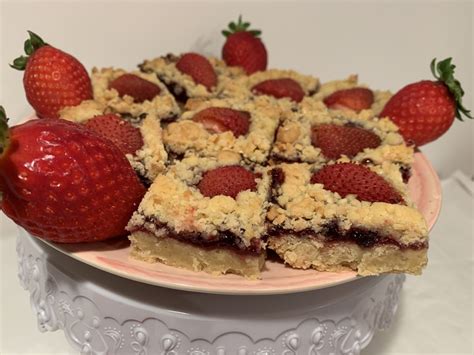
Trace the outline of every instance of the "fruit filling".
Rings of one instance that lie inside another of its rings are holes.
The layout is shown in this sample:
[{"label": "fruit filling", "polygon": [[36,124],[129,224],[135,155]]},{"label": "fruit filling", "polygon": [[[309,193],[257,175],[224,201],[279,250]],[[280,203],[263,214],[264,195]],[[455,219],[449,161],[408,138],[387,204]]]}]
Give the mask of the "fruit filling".
[{"label": "fruit filling", "polygon": [[320,148],[324,156],[330,159],[338,159],[343,155],[352,158],[360,152],[367,148],[376,148],[380,146],[381,140],[379,136],[372,132],[363,128],[347,125],[323,124],[311,127],[311,142],[313,146]]},{"label": "fruit filling", "polygon": [[275,226],[270,227],[268,231],[268,236],[275,237],[291,235],[302,237],[308,237],[328,243],[354,243],[363,248],[371,248],[384,245],[392,245],[402,250],[417,250],[426,249],[428,246],[428,242],[417,242],[406,245],[401,243],[393,238],[383,235],[377,231],[373,231],[362,227],[352,227],[346,231],[341,230],[338,225],[337,221],[331,221],[318,232],[311,229],[307,229],[299,231],[290,230]]},{"label": "fruit filling", "polygon": [[149,81],[132,74],[124,74],[112,81],[109,85],[109,89],[115,89],[118,93],[121,98],[126,95],[133,98],[134,102],[141,103],[147,100],[150,101],[155,97],[160,94],[160,88],[155,84]]},{"label": "fruit filling", "polygon": [[205,172],[201,180],[197,186],[200,191],[204,196],[209,197],[220,195],[230,196],[230,197],[235,198],[241,192],[246,190],[255,191],[257,186],[256,181],[257,176],[243,167],[239,166],[224,166],[226,167],[221,167]]},{"label": "fruit filling", "polygon": [[289,78],[282,78],[278,79],[272,79],[266,80],[255,85],[252,89],[253,92],[258,95],[269,95],[279,99],[280,98],[288,98],[296,102],[301,102],[305,96],[305,92],[301,86],[296,80]]},{"label": "fruit filling", "polygon": [[230,108],[216,107],[209,107],[197,113],[193,118],[194,121],[201,123],[210,133],[222,133],[230,130],[234,135],[236,137],[247,134],[250,126],[250,114],[245,111],[235,110]]},{"label": "fruit filling", "polygon": [[[178,232],[167,226],[148,219],[144,227],[130,229],[131,233],[142,231],[153,234],[158,230],[163,233],[168,237],[206,249],[218,249],[223,248],[230,249],[240,254],[251,255],[260,255],[263,251],[263,243],[258,239],[254,238],[250,241],[250,245],[247,247],[237,235],[230,231],[220,231],[216,233],[210,234],[194,231],[182,231]],[[147,228],[146,225],[153,225],[153,228]]]}]

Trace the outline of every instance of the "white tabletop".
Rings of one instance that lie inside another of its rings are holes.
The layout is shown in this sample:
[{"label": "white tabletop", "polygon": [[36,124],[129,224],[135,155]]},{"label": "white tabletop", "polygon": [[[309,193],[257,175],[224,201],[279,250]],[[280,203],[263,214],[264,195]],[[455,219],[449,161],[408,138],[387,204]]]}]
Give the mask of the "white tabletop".
[{"label": "white tabletop", "polygon": [[[377,333],[373,341],[363,353],[367,355],[420,354],[473,354],[473,269],[474,265],[473,236],[473,222],[474,190],[472,182],[461,173],[457,173],[443,181],[443,206],[439,220],[431,234],[429,254],[429,265],[421,277],[409,276],[403,288],[397,317],[391,329],[385,332]],[[62,331],[51,333],[41,333],[37,330],[35,317],[29,306],[28,293],[20,287],[17,277],[15,244],[16,234],[16,227],[2,213],[0,217],[1,235],[0,241],[1,259],[1,321],[0,354],[74,354],[64,337]]]}]

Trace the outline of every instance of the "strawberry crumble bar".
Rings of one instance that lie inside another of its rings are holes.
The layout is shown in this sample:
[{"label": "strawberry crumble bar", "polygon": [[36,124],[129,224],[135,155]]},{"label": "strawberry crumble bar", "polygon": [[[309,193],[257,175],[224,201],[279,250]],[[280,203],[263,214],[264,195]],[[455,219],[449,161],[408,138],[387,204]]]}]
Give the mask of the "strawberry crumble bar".
[{"label": "strawberry crumble bar", "polygon": [[[337,91],[358,88],[367,88],[366,84],[359,84],[357,75],[350,75],[349,77],[343,80],[337,80],[321,83],[318,92],[312,97],[316,100],[322,101]],[[362,117],[372,118],[379,115],[385,105],[392,95],[390,91],[375,90],[371,90],[373,94],[373,101],[370,106]],[[341,109],[331,109],[330,112],[337,115],[342,110],[347,115],[352,113],[355,114],[352,110],[340,108]]]},{"label": "strawberry crumble bar", "polygon": [[[268,168],[258,167],[253,169],[243,164],[238,154],[224,150],[215,158],[200,158],[193,156],[186,158],[170,167],[167,173],[159,175],[149,189],[140,205],[128,225],[131,235],[132,257],[150,262],[159,261],[169,265],[217,274],[232,272],[251,278],[258,278],[265,259],[264,244],[262,239],[266,234],[265,221],[270,183]],[[247,189],[239,192],[233,197],[220,194],[210,197],[206,193],[209,188],[214,189],[213,183],[206,188],[202,184],[207,172],[224,167],[243,169],[249,174],[255,174],[255,189]]]},{"label": "strawberry crumble bar", "polygon": [[[277,133],[275,143],[272,150],[272,158],[278,161],[316,163],[324,163],[341,159],[349,159],[356,162],[369,162],[373,164],[381,164],[386,161],[399,164],[402,169],[409,169],[413,161],[413,147],[405,145],[403,138],[398,132],[397,126],[387,118],[367,118],[368,111],[363,111],[358,114],[349,114],[345,111],[330,112],[322,101],[317,101],[310,98],[305,98],[297,109],[287,114],[285,119],[280,126]],[[326,130],[328,137],[322,136],[323,132],[317,132],[320,127]],[[367,141],[365,146],[363,140]]]},{"label": "strawberry crumble bar", "polygon": [[[216,156],[223,150],[234,152],[241,156],[248,164],[265,163],[268,157],[280,119],[281,111],[278,106],[273,104],[271,99],[264,97],[257,97],[253,99],[244,99],[240,100],[232,98],[225,99],[189,100],[186,106],[189,110],[184,112],[179,120],[168,125],[163,131],[163,140],[168,150],[176,156],[193,154],[204,157]],[[237,126],[237,121],[240,117],[231,117],[230,126],[216,127],[216,118],[212,116],[202,117],[209,109],[222,108],[234,110],[247,116],[241,119],[248,121],[245,126]]]},{"label": "strawberry crumble bar", "polygon": [[423,216],[413,207],[397,167],[387,162],[380,166],[370,168],[372,172],[383,177],[399,199],[380,202],[365,201],[350,193],[343,198],[339,193],[328,190],[325,184],[314,183],[312,175],[325,167],[317,164],[311,165],[302,163],[282,164],[272,170],[272,204],[267,215],[268,223],[268,248],[274,250],[289,266],[305,269],[312,268],[322,271],[337,271],[347,269],[357,270],[359,275],[374,275],[385,272],[405,272],[419,275],[427,262],[428,230]]},{"label": "strawberry crumble bar", "polygon": [[[258,95],[267,95],[277,99],[279,103],[288,109],[292,107],[294,103],[290,97],[286,96],[286,92],[282,90],[283,95],[281,96],[275,93],[271,90],[266,94],[264,87],[261,91],[257,88],[264,83],[277,81],[277,86],[279,80],[289,81],[298,86],[301,91],[301,97],[312,96],[317,92],[319,85],[319,80],[312,76],[299,73],[293,70],[269,69],[270,70],[256,72],[248,76],[242,76],[232,81],[228,81],[223,90],[222,95],[244,99],[250,96]],[[283,82],[284,89],[287,89]]]},{"label": "strawberry crumble bar", "polygon": [[206,86],[196,82],[192,76],[179,70],[176,65],[181,57],[173,54],[168,55],[150,60],[146,60],[138,66],[142,72],[153,75],[165,84],[169,90],[174,96],[178,102],[184,105],[189,98],[209,98],[218,96],[226,84],[231,80],[244,75],[243,70],[237,67],[229,67],[222,61],[216,58],[211,57],[207,58],[215,73],[217,80],[216,85],[211,88],[207,88]]},{"label": "strawberry crumble bar", "polygon": [[[180,109],[173,96],[169,92],[165,85],[152,74],[143,73],[139,71],[128,72],[122,69],[106,68],[99,69],[93,67],[91,78],[94,100],[106,107],[108,112],[117,113],[123,116],[140,117],[141,113],[154,112],[159,119],[164,122],[171,121],[177,118],[180,113]],[[116,80],[125,75],[132,75],[152,84],[158,87],[159,92],[151,98],[143,101],[137,100],[128,94],[122,95],[114,88],[110,85]]]}]

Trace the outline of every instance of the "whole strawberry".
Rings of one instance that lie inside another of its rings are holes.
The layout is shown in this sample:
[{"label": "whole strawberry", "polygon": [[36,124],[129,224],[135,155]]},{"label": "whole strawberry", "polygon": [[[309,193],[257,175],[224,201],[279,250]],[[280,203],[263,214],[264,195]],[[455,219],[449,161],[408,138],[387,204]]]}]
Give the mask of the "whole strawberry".
[{"label": "whole strawberry", "polygon": [[225,195],[234,198],[242,191],[249,190],[254,191],[256,188],[256,175],[241,166],[224,166],[205,172],[197,187],[204,196],[211,197],[219,195]]},{"label": "whole strawberry", "polygon": [[222,49],[222,57],[228,66],[238,66],[244,69],[247,74],[251,74],[258,71],[264,71],[267,67],[267,52],[265,47],[259,36],[262,32],[258,30],[249,30],[250,23],[244,21],[243,23],[240,15],[237,23],[231,22],[228,30],[223,30],[222,34],[226,37],[226,41]]},{"label": "whole strawberry", "polygon": [[92,91],[91,82],[87,72],[83,65],[75,58],[69,54],[47,44],[37,35],[30,31],[28,31],[30,38],[25,41],[25,52],[28,56],[21,56],[13,61],[12,67],[18,70],[25,70],[23,82],[27,100],[35,110],[38,116],[42,118],[59,118],[58,112],[61,109],[68,106],[75,106],[79,104],[84,100],[92,99]]},{"label": "whole strawberry", "polygon": [[32,234],[51,241],[63,243],[88,242],[103,240],[126,234],[124,229],[131,215],[137,207],[145,191],[124,155],[115,145],[79,124],[57,119],[36,119],[8,129],[5,111],[0,106],[0,208],[9,217]]},{"label": "whole strawberry", "polygon": [[452,57],[445,59],[436,64],[436,57],[431,63],[431,70],[437,81],[431,81],[425,80],[405,86],[388,101],[380,115],[382,117],[388,117],[399,126],[400,132],[408,143],[413,143],[418,146],[431,142],[445,133],[453,123],[455,117],[462,120],[462,114],[472,119],[470,112],[462,104],[462,97],[464,93],[459,81],[454,78],[455,65],[451,64]]}]

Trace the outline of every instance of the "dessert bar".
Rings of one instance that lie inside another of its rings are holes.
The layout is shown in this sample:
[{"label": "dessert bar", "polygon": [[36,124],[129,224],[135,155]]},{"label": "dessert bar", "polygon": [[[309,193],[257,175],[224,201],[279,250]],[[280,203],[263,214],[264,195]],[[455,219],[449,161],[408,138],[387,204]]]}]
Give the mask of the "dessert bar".
[{"label": "dessert bar", "polygon": [[280,121],[281,111],[278,105],[272,104],[273,99],[266,97],[254,97],[256,98],[238,99],[233,98],[221,99],[190,99],[186,105],[187,109],[177,121],[169,124],[164,130],[163,139],[168,151],[175,156],[194,155],[205,157],[217,156],[222,150],[231,151],[241,155],[245,162],[249,164],[262,164],[267,161],[275,135],[276,130]]},{"label": "dessert bar", "polygon": [[350,114],[345,111],[340,110],[330,113],[322,101],[318,101],[311,98],[305,98],[296,109],[286,115],[286,119],[280,125],[272,151],[272,158],[277,161],[315,163],[325,163],[341,159],[374,164],[381,164],[386,161],[398,164],[402,170],[408,172],[413,160],[413,147],[405,145],[403,138],[398,132],[397,126],[387,118],[366,118],[368,111]]},{"label": "dessert bar", "polygon": [[[364,84],[359,84],[357,75],[350,75],[349,77],[343,80],[337,80],[321,83],[318,92],[313,96],[316,100],[325,101],[330,95],[342,90],[348,90],[356,88],[363,88],[368,90],[371,92],[372,100],[369,111],[365,115],[371,117],[378,116],[387,102],[391,97],[392,95],[390,91],[372,90]],[[337,115],[339,110],[350,111],[345,114],[350,114],[352,110],[340,107],[329,110],[334,111]]]},{"label": "dessert bar", "polygon": [[[133,258],[150,262],[160,261],[168,265],[217,274],[232,272],[251,278],[258,278],[265,259],[265,247],[263,239],[266,233],[265,218],[268,205],[267,201],[270,187],[268,168],[258,167],[251,168],[243,165],[239,155],[229,151],[224,151],[215,158],[202,158],[190,156],[169,167],[168,173],[160,174],[154,181],[128,225]],[[243,177],[250,182],[249,188],[242,187],[241,182]],[[217,191],[220,185],[223,189]]]},{"label": "dessert bar", "polygon": [[150,60],[146,60],[138,66],[142,72],[154,75],[162,82],[163,82],[179,103],[184,104],[190,98],[205,98],[216,97],[221,92],[223,87],[226,86],[229,81],[245,74],[243,70],[237,67],[229,67],[222,61],[216,58],[211,57],[207,58],[215,74],[216,80],[216,84],[211,87],[207,87],[201,83],[197,83],[193,77],[182,71],[176,66],[181,57],[173,54],[168,55]]},{"label": "dessert bar", "polygon": [[[375,168],[352,163],[344,163],[328,165],[297,163],[284,163],[272,170],[272,204],[267,215],[268,223],[268,248],[275,251],[289,266],[304,269],[313,268],[320,271],[356,270],[359,275],[374,275],[385,272],[404,272],[414,274],[420,274],[427,261],[428,231],[424,218],[413,206],[397,165],[386,162]],[[357,182],[357,186],[349,185]]]}]

